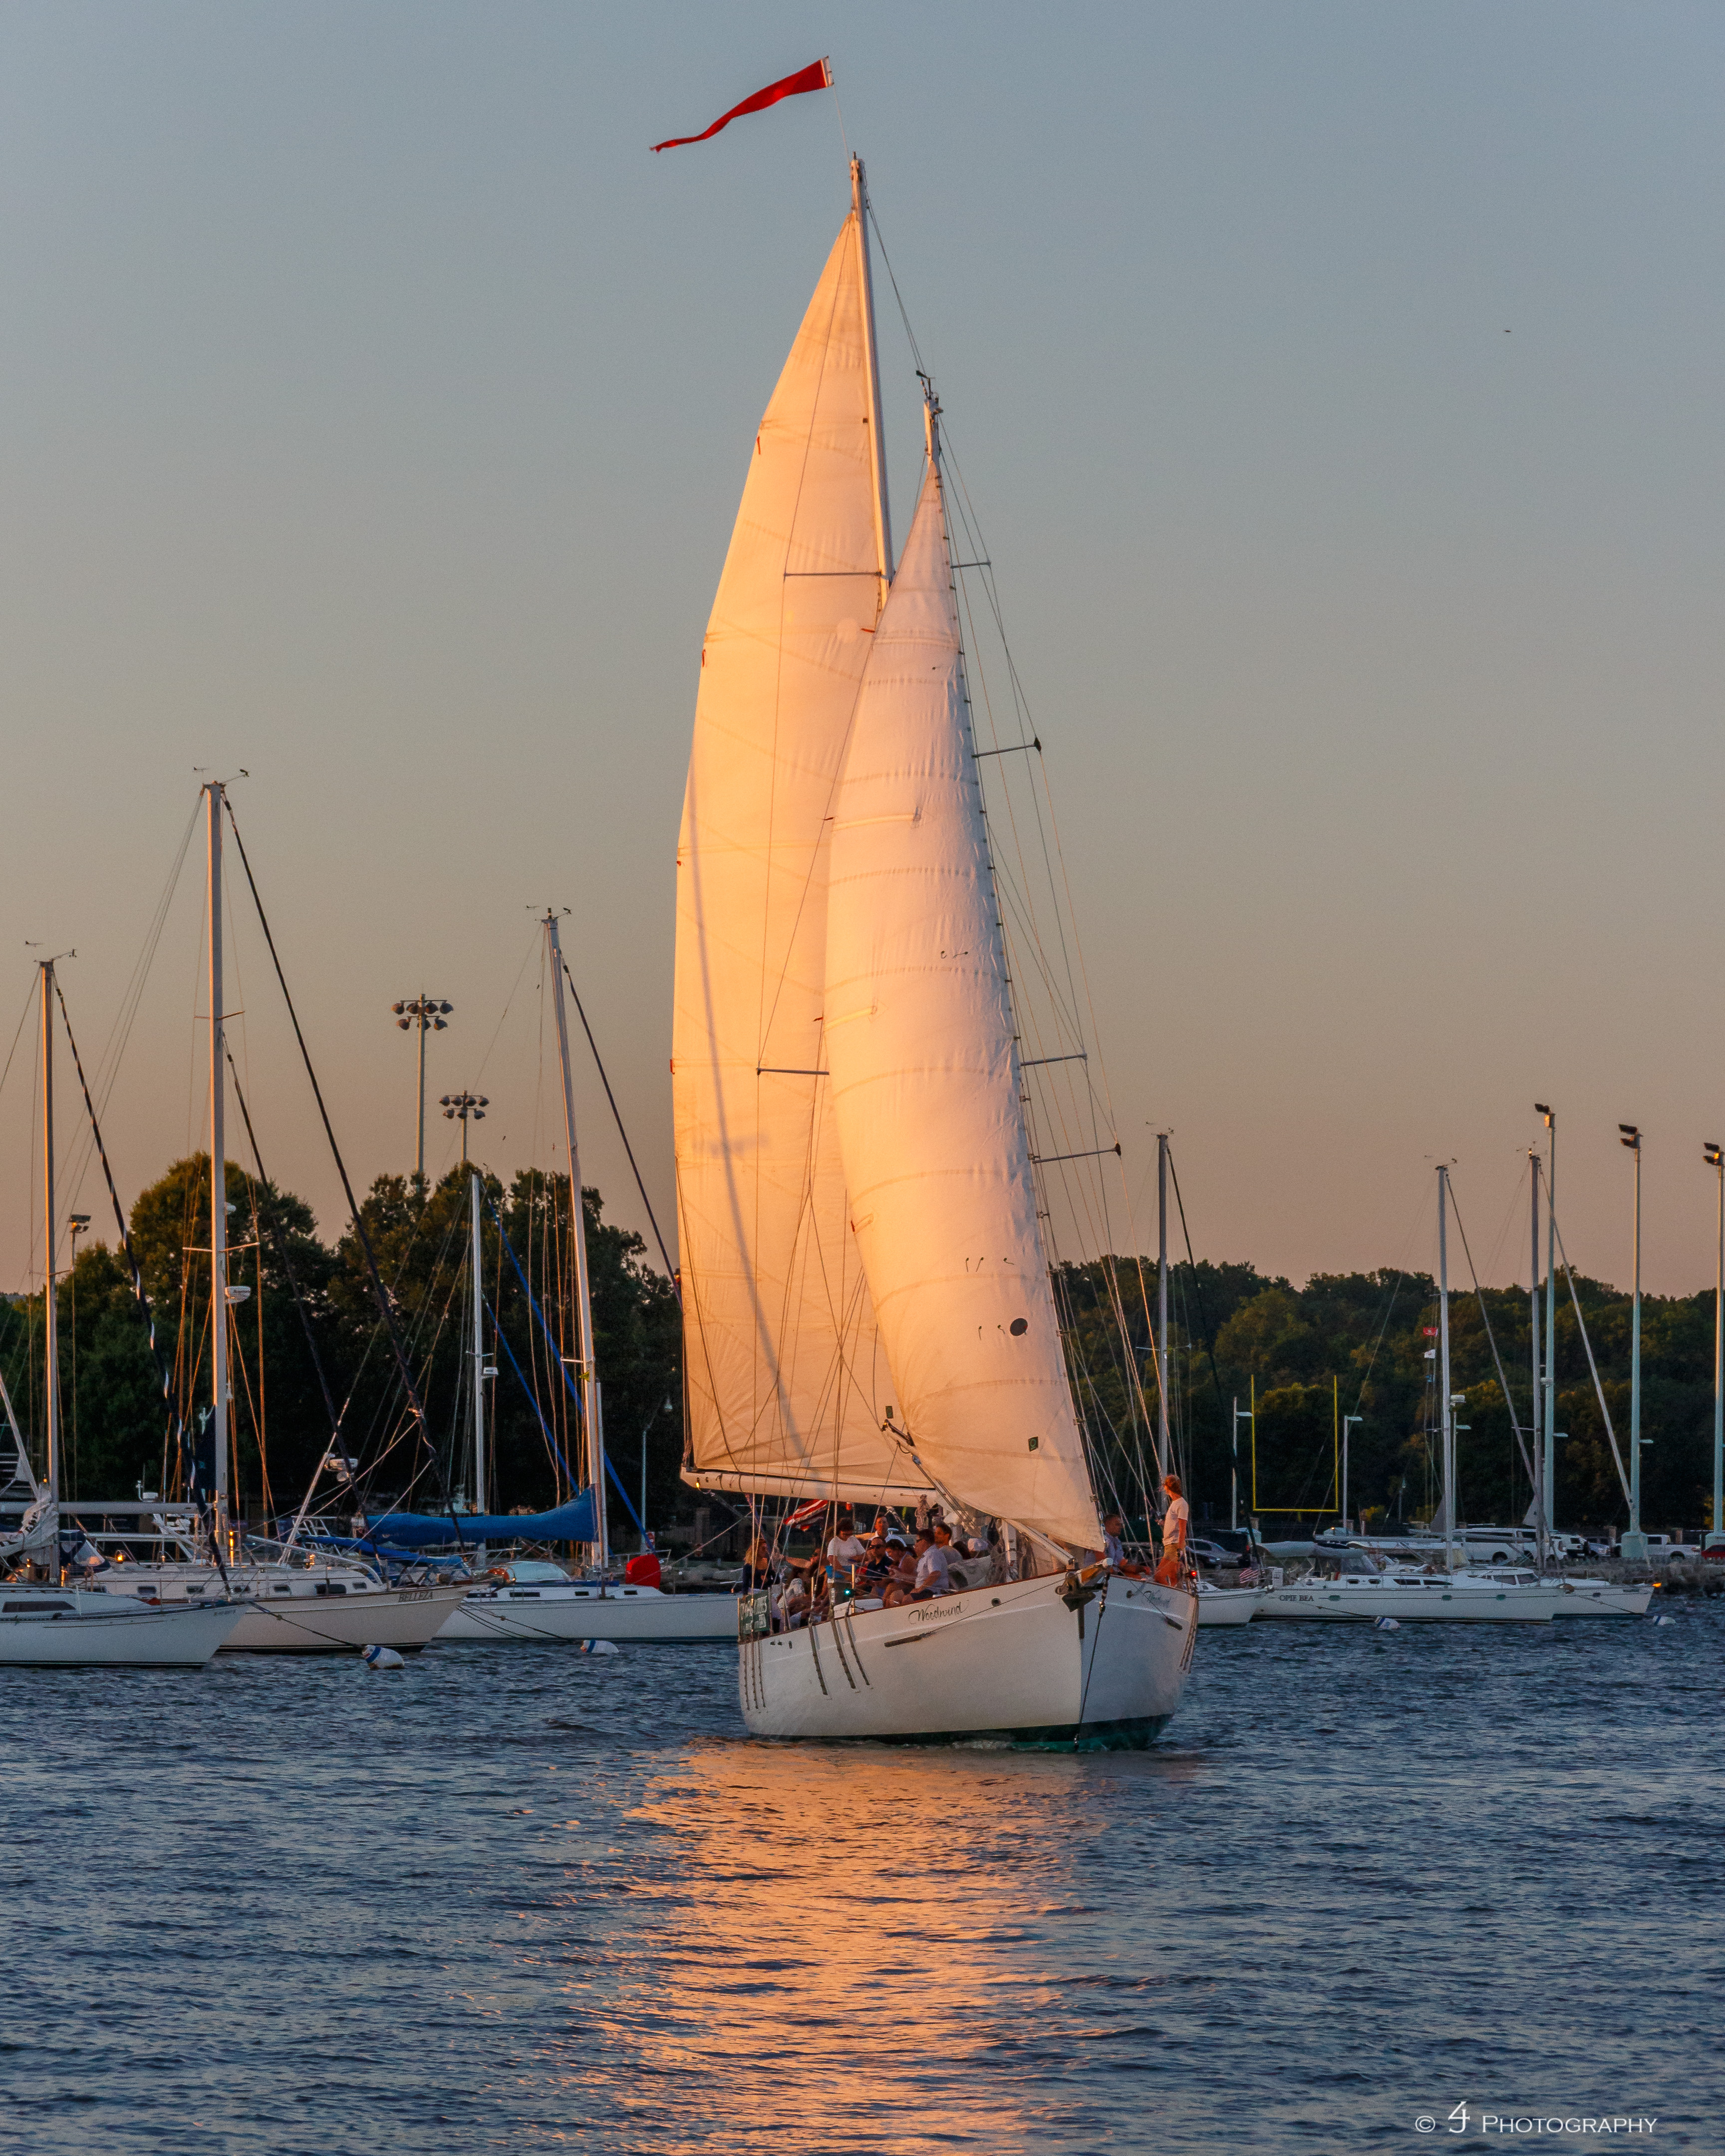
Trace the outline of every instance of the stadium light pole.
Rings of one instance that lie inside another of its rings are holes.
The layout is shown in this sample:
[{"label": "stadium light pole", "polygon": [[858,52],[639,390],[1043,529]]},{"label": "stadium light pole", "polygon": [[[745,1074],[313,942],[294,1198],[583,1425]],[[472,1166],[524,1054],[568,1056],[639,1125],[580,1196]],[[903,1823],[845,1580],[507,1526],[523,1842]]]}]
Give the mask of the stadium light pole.
[{"label": "stadium light pole", "polygon": [[464,1090],[460,1094],[439,1096],[445,1119],[459,1119],[462,1127],[462,1147],[461,1163],[464,1169],[468,1166],[468,1125],[470,1119],[475,1121],[485,1119],[485,1111],[489,1104],[489,1096],[476,1095]]},{"label": "stadium light pole", "polygon": [[418,1072],[415,1180],[423,1186],[424,1180],[425,1069],[425,1034],[430,1029],[445,1030],[446,1017],[454,1009],[449,1001],[428,997],[422,993],[417,998],[398,1000],[391,1007],[401,1030],[418,1029]]}]

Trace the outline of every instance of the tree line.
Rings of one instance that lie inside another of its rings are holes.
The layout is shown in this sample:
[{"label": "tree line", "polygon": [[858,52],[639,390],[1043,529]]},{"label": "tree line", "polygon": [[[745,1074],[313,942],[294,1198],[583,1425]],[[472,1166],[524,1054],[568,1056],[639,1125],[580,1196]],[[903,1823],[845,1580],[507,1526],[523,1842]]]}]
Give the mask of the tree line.
[{"label": "tree line", "polygon": [[[1188,1471],[1198,1508],[1224,1522],[1229,1517],[1234,1404],[1247,1411],[1255,1389],[1257,1513],[1285,1526],[1297,1517],[1319,1526],[1335,1504],[1338,1418],[1359,1415],[1348,1433],[1349,1513],[1378,1521],[1429,1519],[1440,1496],[1436,1283],[1425,1273],[1383,1271],[1316,1276],[1301,1288],[1246,1265],[1202,1262],[1171,1268],[1169,1396],[1175,1456]],[[1129,1511],[1142,1512],[1140,1460],[1153,1460],[1158,1382],[1151,1348],[1157,1298],[1154,1260],[1122,1258],[1061,1268],[1056,1283],[1067,1316],[1070,1364],[1095,1457]],[[1531,1312],[1524,1288],[1451,1293],[1451,1390],[1466,1394],[1456,1411],[1458,1521],[1519,1522],[1532,1496],[1515,1426],[1530,1423]],[[1689,1297],[1642,1297],[1643,1523],[1651,1527],[1702,1525],[1710,1506],[1714,1404],[1714,1295],[1710,1290]],[[1575,1529],[1624,1524],[1627,1512],[1566,1276],[1559,1273],[1556,1306],[1556,1525]],[[1631,1296],[1578,1274],[1574,1286],[1619,1448],[1627,1469],[1630,1399]],[[1250,1510],[1252,1427],[1238,1428],[1240,1517]]]},{"label": "tree line", "polygon": [[[231,1309],[233,1489],[253,1520],[290,1512],[331,1452],[356,1461],[367,1510],[400,1502],[435,1511],[449,1487],[472,1494],[470,1175],[458,1168],[435,1184],[397,1175],[379,1177],[361,1205],[365,1226],[429,1426],[435,1462],[418,1431],[355,1229],[326,1245],[304,1200],[227,1163],[230,1289],[249,1290]],[[150,1305],[157,1353],[122,1251],[105,1240],[87,1242],[56,1286],[63,1494],[70,1498],[181,1493],[197,1449],[207,1446],[210,1387],[210,1164],[203,1152],[177,1162],[134,1203],[128,1236]],[[486,1506],[499,1511],[553,1505],[582,1479],[579,1410],[562,1374],[576,1354],[568,1178],[526,1169],[507,1183],[485,1177],[480,1266],[490,1365]],[[680,1318],[674,1285],[647,1264],[641,1238],[604,1220],[599,1193],[583,1190],[594,1334],[608,1450],[637,1507],[644,1462],[648,1518],[665,1521],[681,1506]],[[44,1421],[44,1302],[41,1293],[0,1304],[0,1363],[40,1472]],[[612,1488],[610,1517],[624,1535],[629,1513]]]},{"label": "tree line", "polygon": [[[325,1244],[304,1200],[228,1163],[231,1284],[252,1290],[231,1315],[234,1488],[253,1518],[290,1511],[332,1445],[358,1462],[369,1510],[399,1501],[434,1509],[445,1486],[472,1491],[469,1181],[459,1169],[434,1184],[380,1176],[361,1210],[438,1452],[434,1467],[416,1431],[354,1229]],[[1335,1517],[1337,1423],[1349,1415],[1349,1513],[1379,1521],[1429,1518],[1439,1496],[1435,1283],[1422,1272],[1317,1275],[1301,1288],[1245,1263],[1173,1267],[1168,1389],[1173,1452],[1200,1517],[1229,1517],[1235,1404],[1257,1414],[1238,1426],[1240,1514],[1256,1513],[1280,1523]],[[159,1363],[122,1254],[106,1240],[87,1241],[56,1286],[64,1492],[70,1498],[175,1492],[207,1419],[209,1394],[209,1162],[201,1152],[176,1163],[136,1200],[127,1225],[154,1321]],[[555,1504],[581,1471],[578,1409],[562,1374],[574,1352],[568,1178],[523,1169],[509,1183],[485,1176],[480,1251],[491,1380],[487,1504],[495,1510]],[[674,1284],[649,1265],[641,1238],[605,1220],[598,1192],[582,1193],[608,1450],[637,1507],[644,1464],[648,1524],[667,1524],[695,1502],[681,1480],[680,1324]],[[1104,1496],[1140,1519],[1155,1472],[1154,1262],[1115,1257],[1056,1270],[1070,1373]],[[1522,1447],[1529,1419],[1530,1312],[1525,1290],[1451,1294],[1451,1384],[1457,1393],[1459,1517],[1518,1522],[1532,1501]],[[1649,1527],[1700,1525],[1711,1493],[1715,1309],[1712,1292],[1643,1299],[1643,1517]],[[1625,1509],[1567,1281],[1560,1279],[1557,1327],[1557,1524],[1580,1528],[1622,1523]],[[1631,1300],[1609,1285],[1577,1276],[1575,1288],[1620,1449],[1628,1454]],[[42,1463],[44,1309],[41,1294],[0,1303],[0,1367]],[[628,1518],[613,1488],[613,1522]]]}]

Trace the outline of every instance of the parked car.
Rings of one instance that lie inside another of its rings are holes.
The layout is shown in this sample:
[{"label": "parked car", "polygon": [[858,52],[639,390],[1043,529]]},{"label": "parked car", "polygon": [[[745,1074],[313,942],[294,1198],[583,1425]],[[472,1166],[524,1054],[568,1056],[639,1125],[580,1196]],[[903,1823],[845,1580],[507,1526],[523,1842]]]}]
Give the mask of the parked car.
[{"label": "parked car", "polygon": [[1187,1546],[1189,1552],[1201,1568],[1213,1569],[1219,1565],[1235,1565],[1241,1560],[1237,1553],[1224,1548],[1217,1542],[1207,1537],[1189,1537]]}]

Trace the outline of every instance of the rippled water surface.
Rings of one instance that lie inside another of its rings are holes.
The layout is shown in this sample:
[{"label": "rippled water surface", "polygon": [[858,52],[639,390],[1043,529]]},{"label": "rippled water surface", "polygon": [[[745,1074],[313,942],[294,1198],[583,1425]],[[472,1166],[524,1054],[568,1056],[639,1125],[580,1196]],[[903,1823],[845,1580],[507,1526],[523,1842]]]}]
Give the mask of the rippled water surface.
[{"label": "rippled water surface", "polygon": [[[1397,1632],[1265,1625],[1203,1634],[1187,1702],[1155,1752],[1101,1757],[756,1745],[741,1730],[732,1650],[436,1648],[390,1676],[352,1663],[227,1659],[203,1675],[8,1672],[0,1816],[8,1948],[0,1974],[0,2143],[42,2156],[74,2150],[636,2152],[1243,2151],[1419,2145],[1421,2113],[1445,2147],[1507,2146],[1476,2115],[1656,2115],[1651,2146],[1720,2149],[1725,1848],[1720,1688],[1725,1609],[1686,1604],[1669,1625],[1623,1621]],[[1648,2146],[1647,2137],[1564,2135],[1567,2147]],[[1452,2137],[1445,2115],[1466,2101],[1474,2128]]]}]

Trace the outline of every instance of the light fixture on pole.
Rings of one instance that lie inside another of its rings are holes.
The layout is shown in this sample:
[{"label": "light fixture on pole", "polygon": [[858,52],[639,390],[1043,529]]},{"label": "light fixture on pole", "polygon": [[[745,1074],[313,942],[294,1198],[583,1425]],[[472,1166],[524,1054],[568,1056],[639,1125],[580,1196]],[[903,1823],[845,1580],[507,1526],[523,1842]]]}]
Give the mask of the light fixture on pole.
[{"label": "light fixture on pole", "polygon": [[1620,1123],[1620,1142],[1634,1157],[1634,1187],[1632,1245],[1632,1327],[1630,1384],[1629,1522],[1620,1543],[1620,1556],[1628,1563],[1645,1562],[1648,1547],[1641,1523],[1640,1353],[1641,1337],[1641,1134],[1637,1126]]},{"label": "light fixture on pole", "polygon": [[465,1169],[468,1163],[468,1122],[484,1119],[485,1108],[489,1106],[489,1096],[476,1095],[465,1090],[460,1094],[439,1096],[445,1119],[459,1119],[462,1125],[462,1165]]},{"label": "light fixture on pole", "polygon": [[1725,1149],[1709,1141],[1703,1150],[1706,1163],[1716,1170],[1718,1178],[1718,1255],[1716,1285],[1714,1443],[1712,1525],[1703,1541],[1705,1549],[1725,1548]]},{"label": "light fixture on pole", "polygon": [[424,1037],[429,1029],[445,1030],[446,1018],[454,1007],[448,1000],[429,997],[422,993],[415,998],[396,1001],[391,1007],[400,1029],[418,1030],[418,1070],[415,1180],[423,1185],[424,1179],[424,1123],[425,1120]]}]

